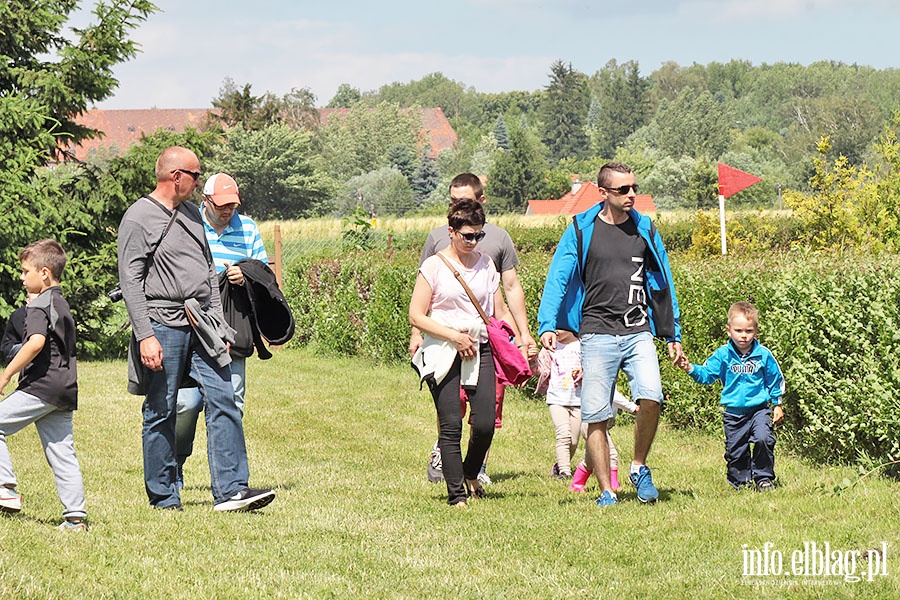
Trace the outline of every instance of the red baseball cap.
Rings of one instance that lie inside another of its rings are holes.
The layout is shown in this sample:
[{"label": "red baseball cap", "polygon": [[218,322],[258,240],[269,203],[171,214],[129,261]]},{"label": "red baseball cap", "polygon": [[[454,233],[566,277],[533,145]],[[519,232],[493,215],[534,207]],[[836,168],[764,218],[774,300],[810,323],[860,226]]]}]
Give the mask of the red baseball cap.
[{"label": "red baseball cap", "polygon": [[231,204],[241,204],[240,198],[237,185],[234,179],[230,176],[224,173],[216,173],[207,179],[203,189],[203,195],[212,202],[215,206],[219,207]]}]

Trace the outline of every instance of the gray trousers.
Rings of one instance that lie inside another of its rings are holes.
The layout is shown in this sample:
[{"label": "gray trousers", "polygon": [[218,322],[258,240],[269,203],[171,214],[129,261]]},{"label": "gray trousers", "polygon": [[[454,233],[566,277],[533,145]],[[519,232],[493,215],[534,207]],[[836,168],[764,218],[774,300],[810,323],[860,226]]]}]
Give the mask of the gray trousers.
[{"label": "gray trousers", "polygon": [[0,403],[0,485],[14,488],[17,484],[7,443],[6,437],[16,433],[31,423],[37,428],[46,458],[53,472],[59,498],[64,507],[63,517],[86,517],[84,488],[80,467],[76,456],[73,439],[73,411],[62,410],[30,394],[17,390]]}]

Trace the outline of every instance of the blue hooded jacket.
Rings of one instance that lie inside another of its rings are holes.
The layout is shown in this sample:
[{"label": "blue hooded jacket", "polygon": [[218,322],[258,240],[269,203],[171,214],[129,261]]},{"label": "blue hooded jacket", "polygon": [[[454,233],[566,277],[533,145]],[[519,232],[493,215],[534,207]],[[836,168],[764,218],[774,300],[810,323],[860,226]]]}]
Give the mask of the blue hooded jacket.
[{"label": "blue hooded jacket", "polygon": [[[595,221],[605,203],[601,202],[584,212],[575,215],[560,240],[549,268],[538,313],[539,334],[558,329],[565,329],[576,333],[580,331],[585,290],[582,271],[588,255],[588,248],[592,238]],[[652,334],[669,342],[681,341],[680,315],[667,254],[661,238],[651,219],[631,209],[628,214],[635,224],[640,235],[647,243],[653,261],[647,265],[644,285],[647,296],[650,323]]]},{"label": "blue hooded jacket", "polygon": [[766,404],[780,405],[785,389],[785,381],[779,366],[771,352],[755,339],[753,346],[746,356],[741,356],[730,341],[716,350],[702,365],[693,364],[689,376],[700,384],[710,384],[718,380],[724,383],[719,404],[738,411],[747,410]]}]

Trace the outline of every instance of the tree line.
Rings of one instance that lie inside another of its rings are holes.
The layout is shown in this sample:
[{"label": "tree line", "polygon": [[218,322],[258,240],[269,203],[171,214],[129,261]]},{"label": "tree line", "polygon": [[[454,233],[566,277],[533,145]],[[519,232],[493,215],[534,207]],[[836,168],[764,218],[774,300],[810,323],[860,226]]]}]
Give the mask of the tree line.
[{"label": "tree line", "polygon": [[[714,205],[717,194],[715,162],[721,161],[762,176],[765,182],[737,196],[733,202],[754,206],[778,206],[784,190],[808,191],[821,139],[828,137],[832,153],[858,166],[877,159],[873,144],[892,121],[900,91],[900,71],[822,61],[807,66],[789,63],[754,65],[745,60],[685,66],[670,62],[643,76],[637,61],[610,62],[590,76],[559,59],[550,66],[547,83],[541,90],[483,93],[436,72],[409,83],[395,82],[367,92],[343,83],[325,107],[348,109],[341,117],[318,123],[315,98],[308,89],[292,90],[281,98],[268,91],[255,96],[250,85],[227,80],[212,104],[219,110],[213,121],[224,127],[239,147],[250,130],[256,132],[252,147],[222,151],[236,157],[228,163],[233,169],[268,147],[272,157],[287,149],[286,136],[292,138],[291,152],[297,169],[308,173],[298,194],[307,199],[281,197],[281,206],[276,212],[263,205],[255,210],[263,217],[346,215],[357,207],[375,214],[399,215],[440,212],[446,184],[457,172],[471,171],[488,177],[487,191],[495,210],[523,212],[529,199],[558,198],[568,190],[573,176],[592,181],[600,164],[614,158],[631,164],[659,208],[702,208]],[[441,107],[459,136],[459,144],[433,158],[417,132],[418,123],[404,108]],[[246,174],[263,174],[256,163]],[[286,171],[273,175],[286,180]]]},{"label": "tree line", "polygon": [[[228,171],[240,182],[247,212],[259,219],[285,219],[315,216],[440,214],[445,211],[448,179],[465,170],[487,176],[492,210],[523,212],[528,199],[558,197],[568,190],[573,176],[592,181],[601,163],[614,158],[631,164],[659,207],[703,207],[715,201],[715,160],[764,176],[764,182],[732,199],[746,205],[772,205],[782,193],[814,224],[823,220],[820,207],[837,205],[852,190],[878,220],[856,213],[871,232],[898,228],[878,202],[885,195],[897,195],[895,141],[886,136],[897,128],[893,113],[900,90],[900,72],[836,63],[753,65],[744,60],[683,67],[671,62],[644,76],[637,62],[610,62],[591,76],[560,60],[552,64],[542,90],[483,93],[436,72],[409,83],[393,83],[365,92],[344,83],[326,106],[348,109],[320,123],[316,97],[304,87],[280,95],[227,80],[211,103],[215,109],[205,126],[180,133],[157,131],[121,155],[98,155],[82,163],[60,150],[101,134],[78,125],[76,116],[115,93],[114,66],[137,55],[129,34],[157,9],[147,0],[95,2],[93,24],[68,33],[65,26],[76,3],[66,0],[46,0],[34,3],[0,3],[0,201],[0,227],[4,233],[0,259],[0,319],[22,302],[17,253],[26,244],[43,236],[57,238],[71,255],[64,283],[79,324],[83,353],[101,355],[109,337],[121,334],[109,326],[116,309],[103,299],[115,280],[115,234],[122,213],[135,198],[153,187],[153,162],[161,149],[174,143],[189,146],[202,158],[205,172]],[[410,108],[438,106],[446,113],[460,138],[457,146],[433,156]],[[832,167],[821,153],[823,136],[829,153],[845,161]],[[848,231],[824,232],[826,239],[850,239]],[[828,193],[833,202],[822,204],[817,195]],[[872,179],[890,183],[872,187]]]}]

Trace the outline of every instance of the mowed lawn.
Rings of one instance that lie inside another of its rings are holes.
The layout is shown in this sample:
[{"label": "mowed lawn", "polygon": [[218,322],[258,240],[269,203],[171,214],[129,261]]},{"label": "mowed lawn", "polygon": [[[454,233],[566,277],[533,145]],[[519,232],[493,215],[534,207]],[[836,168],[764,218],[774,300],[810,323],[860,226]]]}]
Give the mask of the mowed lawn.
[{"label": "mowed lawn", "polygon": [[[25,507],[20,515],[0,517],[0,589],[6,598],[493,598],[900,598],[900,483],[869,476],[838,494],[832,491],[846,478],[858,478],[853,468],[813,466],[781,452],[776,462],[782,485],[773,493],[733,492],[725,482],[721,441],[662,427],[650,458],[661,497],[657,505],[641,505],[627,486],[618,506],[600,510],[593,501],[597,492],[575,495],[548,476],[554,459],[553,429],[544,403],[513,390],[508,395],[503,423],[491,452],[489,497],[463,510],[447,507],[444,484],[430,484],[424,475],[427,456],[435,437],[435,414],[428,391],[419,390],[413,371],[406,365],[380,366],[360,360],[323,356],[310,349],[280,349],[270,361],[249,360],[246,429],[252,485],[276,487],[277,499],[256,513],[213,513],[202,425],[196,453],[186,468],[185,512],[154,511],[147,506],[142,477],[140,399],[125,393],[125,362],[80,364],[80,404],[74,434],[86,484],[90,532],[70,535],[55,530],[61,508],[33,426],[9,439]],[[626,463],[631,458],[631,417],[621,417],[612,434]],[[826,542],[831,556],[826,572],[821,563]],[[793,560],[802,572],[791,573]]]}]

